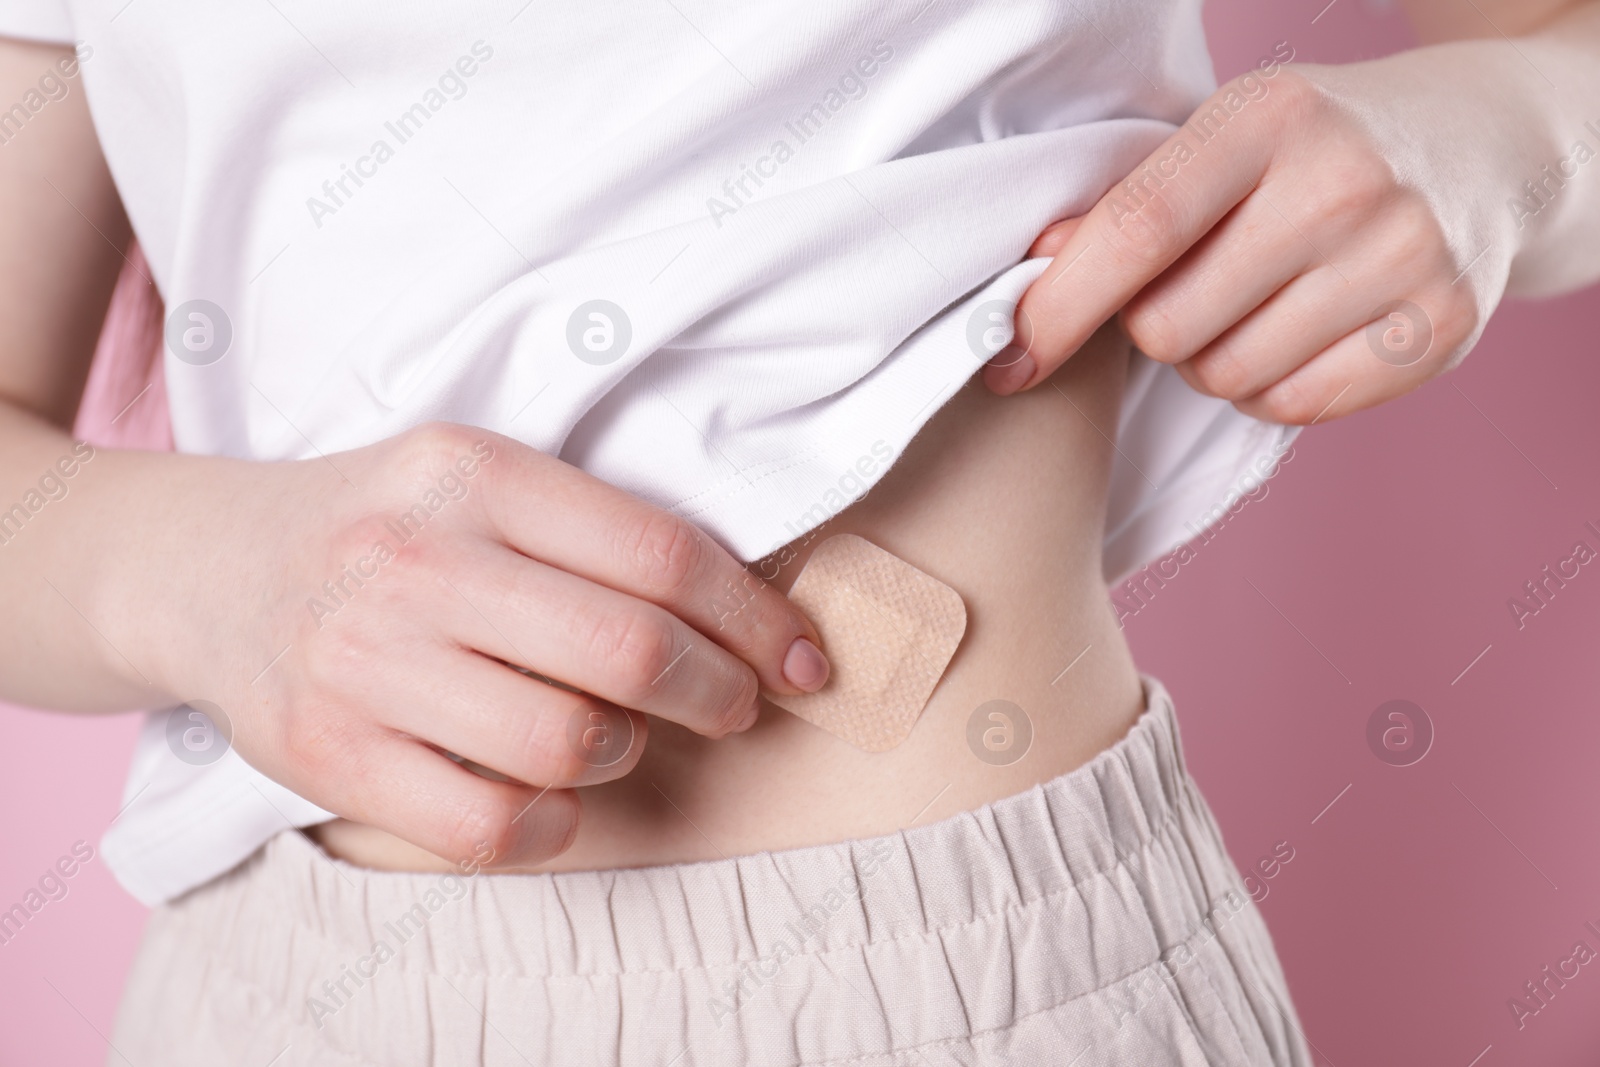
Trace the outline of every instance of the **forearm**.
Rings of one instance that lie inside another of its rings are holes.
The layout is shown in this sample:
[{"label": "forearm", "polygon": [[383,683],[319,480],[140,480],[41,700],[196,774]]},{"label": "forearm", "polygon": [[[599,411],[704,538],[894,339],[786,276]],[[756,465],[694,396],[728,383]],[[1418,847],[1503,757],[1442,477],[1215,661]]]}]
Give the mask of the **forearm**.
[{"label": "forearm", "polygon": [[98,449],[72,439],[60,427],[12,404],[0,402],[0,604],[0,698],[26,705],[74,711],[117,711],[180,702],[203,694],[172,694],[157,650],[168,641],[157,634],[176,612],[199,615],[200,603],[185,611],[182,603],[209,587],[212,601],[228,594],[225,576],[204,574],[208,565],[180,548],[195,543],[197,509],[187,506],[216,465],[253,466],[206,458]]}]

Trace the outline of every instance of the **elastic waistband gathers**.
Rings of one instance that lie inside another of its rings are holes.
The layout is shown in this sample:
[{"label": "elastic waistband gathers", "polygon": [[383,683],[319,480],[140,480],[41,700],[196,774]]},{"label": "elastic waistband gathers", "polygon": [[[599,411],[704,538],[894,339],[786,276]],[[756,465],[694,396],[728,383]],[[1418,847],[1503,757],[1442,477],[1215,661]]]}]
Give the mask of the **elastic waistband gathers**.
[{"label": "elastic waistband gathers", "polygon": [[[1134,1043],[1166,1061],[1204,1063],[1308,1063],[1270,940],[1224,849],[1215,823],[1184,767],[1172,704],[1160,683],[1146,678],[1147,708],[1126,737],[1081,768],[1023,793],[940,822],[873,839],[673,867],[532,875],[449,875],[376,872],[331,860],[299,832],[284,832],[242,867],[155,913],[136,975],[174,1018],[223,1017],[232,998],[243,1018],[277,1017],[285,1064],[654,1064],[658,1065],[1007,1062],[1021,1050]],[[124,1008],[123,1028],[138,1010],[136,988]]]}]

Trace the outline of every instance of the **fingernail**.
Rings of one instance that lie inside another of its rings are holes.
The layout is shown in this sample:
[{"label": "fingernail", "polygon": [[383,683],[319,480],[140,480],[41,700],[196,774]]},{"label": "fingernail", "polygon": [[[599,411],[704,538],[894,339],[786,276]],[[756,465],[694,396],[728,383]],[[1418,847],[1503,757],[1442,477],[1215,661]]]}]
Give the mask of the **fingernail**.
[{"label": "fingernail", "polygon": [[828,662],[819,649],[805,637],[798,637],[791,644],[786,654],[782,669],[783,676],[793,685],[807,693],[816,692],[826,683],[829,673]]},{"label": "fingernail", "polygon": [[[1011,363],[1003,366],[991,363],[986,369],[984,375],[985,382],[992,391],[1001,395],[1008,395],[1023,387],[1033,376],[1036,370],[1036,364],[1031,356],[1025,353]],[[1001,356],[1006,356],[1007,352],[1002,352]]]},{"label": "fingernail", "polygon": [[745,718],[733,729],[732,733],[743,733],[755,726],[760,717],[760,701],[756,700],[752,705]]}]

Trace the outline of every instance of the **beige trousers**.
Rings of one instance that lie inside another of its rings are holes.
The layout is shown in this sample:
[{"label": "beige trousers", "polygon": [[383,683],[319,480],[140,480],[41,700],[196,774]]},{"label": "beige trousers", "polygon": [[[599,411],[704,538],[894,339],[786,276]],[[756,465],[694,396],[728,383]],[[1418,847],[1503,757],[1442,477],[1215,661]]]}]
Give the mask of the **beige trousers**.
[{"label": "beige trousers", "polygon": [[1172,704],[1159,683],[1146,679],[1147,709],[1124,739],[1071,774],[969,813],[886,837],[683,866],[549,875],[433,875],[374,872],[331,860],[299,832],[284,832],[237,869],[153,913],[116,1025],[110,1062],[145,1067],[420,1067],[426,1065],[697,1067],[1024,1065],[1311,1065],[1269,934],[1225,851],[1215,822],[1184,767]]}]

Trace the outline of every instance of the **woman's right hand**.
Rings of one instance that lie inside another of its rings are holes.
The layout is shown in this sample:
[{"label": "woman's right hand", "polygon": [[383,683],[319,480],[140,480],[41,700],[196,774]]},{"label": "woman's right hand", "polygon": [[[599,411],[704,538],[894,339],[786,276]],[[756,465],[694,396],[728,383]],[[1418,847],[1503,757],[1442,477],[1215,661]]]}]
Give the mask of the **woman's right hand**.
[{"label": "woman's right hand", "polygon": [[[763,586],[699,529],[557,460],[493,433],[436,424],[327,459],[277,463],[124,451],[79,452],[68,436],[106,306],[130,232],[76,77],[6,145],[0,177],[0,441],[0,699],[64,710],[105,711],[211,701],[229,718],[234,748],[256,768],[327,810],[380,828],[450,860],[481,856],[486,844],[500,867],[533,864],[558,852],[574,837],[579,805],[570,787],[624,775],[639,759],[647,711],[713,737],[748,727],[757,715],[757,684],[788,694],[823,682],[827,663],[795,639],[818,635],[786,598]],[[75,69],[71,48],[0,39],[0,94],[20,100],[46,71]],[[632,729],[625,755],[591,753],[586,741]],[[505,662],[536,671],[589,694],[579,695],[517,673]],[[445,757],[446,750],[512,780],[484,778]]]},{"label": "woman's right hand", "polygon": [[[551,457],[495,433],[434,423],[375,445],[319,460],[269,464],[201,459],[206,476],[178,479],[156,559],[105,562],[103,607],[121,618],[116,644],[155,687],[181,702],[205,699],[221,708],[231,722],[234,746],[250,764],[319,806],[454,860],[493,849],[494,866],[526,866],[550,858],[572,843],[580,807],[572,787],[619,778],[638,762],[649,712],[713,738],[744,730],[757,720],[758,686],[785,693],[816,690],[827,679],[815,629],[786,598],[762,584],[699,528]],[[493,781],[443,755],[450,752],[510,779]],[[510,663],[582,690],[576,694],[511,670]],[[132,455],[110,453],[102,477]],[[605,735],[623,739],[597,751],[587,744]]]}]

